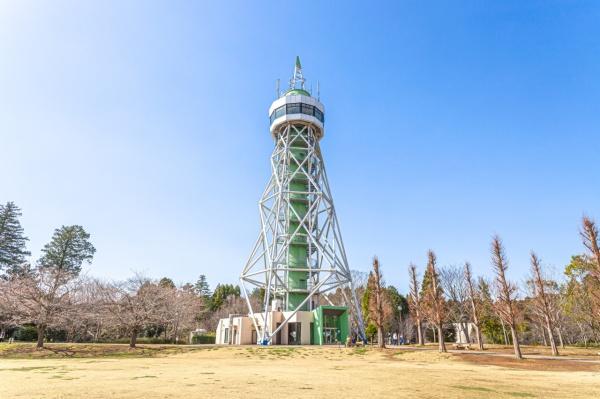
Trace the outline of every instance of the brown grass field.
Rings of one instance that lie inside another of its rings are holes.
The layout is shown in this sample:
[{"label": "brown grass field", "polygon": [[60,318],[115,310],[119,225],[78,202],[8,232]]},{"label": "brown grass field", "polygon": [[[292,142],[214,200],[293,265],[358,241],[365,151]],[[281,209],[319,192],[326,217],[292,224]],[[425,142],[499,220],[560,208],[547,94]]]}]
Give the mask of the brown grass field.
[{"label": "brown grass field", "polygon": [[0,344],[0,398],[216,398],[253,398],[278,396],[288,398],[341,397],[352,398],[600,398],[600,357],[597,350],[569,349],[560,360],[545,359],[546,349],[527,347],[523,350],[529,358],[518,362],[507,356],[509,348],[494,347],[482,355],[468,352],[440,354],[433,350],[415,350],[411,348],[378,350],[369,348],[307,347],[237,347],[142,345],[137,350],[129,350],[126,345],[47,344],[47,349],[36,351],[31,344]]}]

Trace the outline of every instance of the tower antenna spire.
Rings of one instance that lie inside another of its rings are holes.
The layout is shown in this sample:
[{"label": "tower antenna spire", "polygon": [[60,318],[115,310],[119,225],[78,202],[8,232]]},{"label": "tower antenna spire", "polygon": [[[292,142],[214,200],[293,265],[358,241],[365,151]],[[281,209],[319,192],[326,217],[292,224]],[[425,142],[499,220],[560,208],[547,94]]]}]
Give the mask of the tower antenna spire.
[{"label": "tower antenna spire", "polygon": [[[295,66],[293,75],[291,79],[290,80],[290,85],[289,89],[291,90],[299,88],[304,89],[305,78],[303,76],[302,72],[302,68],[299,56],[296,56]],[[300,87],[296,87],[299,83]]]}]

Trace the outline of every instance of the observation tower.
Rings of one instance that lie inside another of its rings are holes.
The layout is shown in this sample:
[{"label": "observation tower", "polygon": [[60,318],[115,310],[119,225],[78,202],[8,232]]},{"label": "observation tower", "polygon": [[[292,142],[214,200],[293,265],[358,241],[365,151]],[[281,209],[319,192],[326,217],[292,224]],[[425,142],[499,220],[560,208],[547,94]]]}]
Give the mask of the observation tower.
[{"label": "observation tower", "polygon": [[[285,92],[278,92],[278,97],[269,107],[270,133],[275,145],[270,159],[271,177],[259,202],[260,226],[258,238],[240,277],[243,292],[249,308],[249,315],[245,317],[235,315],[221,321],[217,330],[217,343],[244,343],[251,328],[250,342],[265,344],[320,344],[344,342],[349,335],[350,316],[359,339],[365,338],[361,311],[355,293],[319,143],[324,136],[325,109],[323,104],[306,89],[300,60],[297,56],[293,75]],[[260,306],[250,300],[249,293],[256,289],[262,294]],[[326,294],[335,290],[342,303],[333,304]]]}]

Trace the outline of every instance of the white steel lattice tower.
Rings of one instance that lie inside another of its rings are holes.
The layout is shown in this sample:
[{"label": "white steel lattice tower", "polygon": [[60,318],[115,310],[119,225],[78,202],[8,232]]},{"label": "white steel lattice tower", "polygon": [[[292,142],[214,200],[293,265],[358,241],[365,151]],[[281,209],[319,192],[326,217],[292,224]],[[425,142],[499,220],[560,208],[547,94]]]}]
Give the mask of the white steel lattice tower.
[{"label": "white steel lattice tower", "polygon": [[[290,82],[289,90],[273,102],[269,110],[271,134],[276,143],[271,158],[271,177],[259,203],[261,227],[257,241],[240,278],[259,341],[264,344],[270,343],[272,338],[290,319],[296,312],[313,310],[319,304],[319,295],[340,287],[347,305],[353,306],[354,323],[360,336],[364,337],[364,330],[360,307],[357,300],[326,173],[319,142],[324,134],[324,106],[305,89],[300,62],[297,58],[293,77]],[[269,327],[268,316],[272,303],[280,304],[286,317],[278,327]],[[264,288],[264,297],[261,309],[253,309],[248,294],[248,287]]]}]

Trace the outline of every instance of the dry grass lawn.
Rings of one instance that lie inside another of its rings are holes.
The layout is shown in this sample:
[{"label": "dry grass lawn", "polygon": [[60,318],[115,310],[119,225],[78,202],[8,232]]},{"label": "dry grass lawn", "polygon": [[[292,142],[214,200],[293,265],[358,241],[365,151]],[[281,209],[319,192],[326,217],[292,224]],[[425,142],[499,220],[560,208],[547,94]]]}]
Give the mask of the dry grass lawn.
[{"label": "dry grass lawn", "polygon": [[500,366],[475,360],[476,355],[439,354],[434,351],[386,350],[327,347],[176,347],[144,345],[142,350],[129,351],[126,346],[112,345],[56,345],[44,351],[33,351],[30,346],[0,346],[0,398],[202,398],[256,398],[260,397],[313,398],[317,397],[376,398],[600,398],[600,365],[586,363],[584,368],[544,370],[542,360],[536,361],[537,367],[512,367],[509,362]]}]

